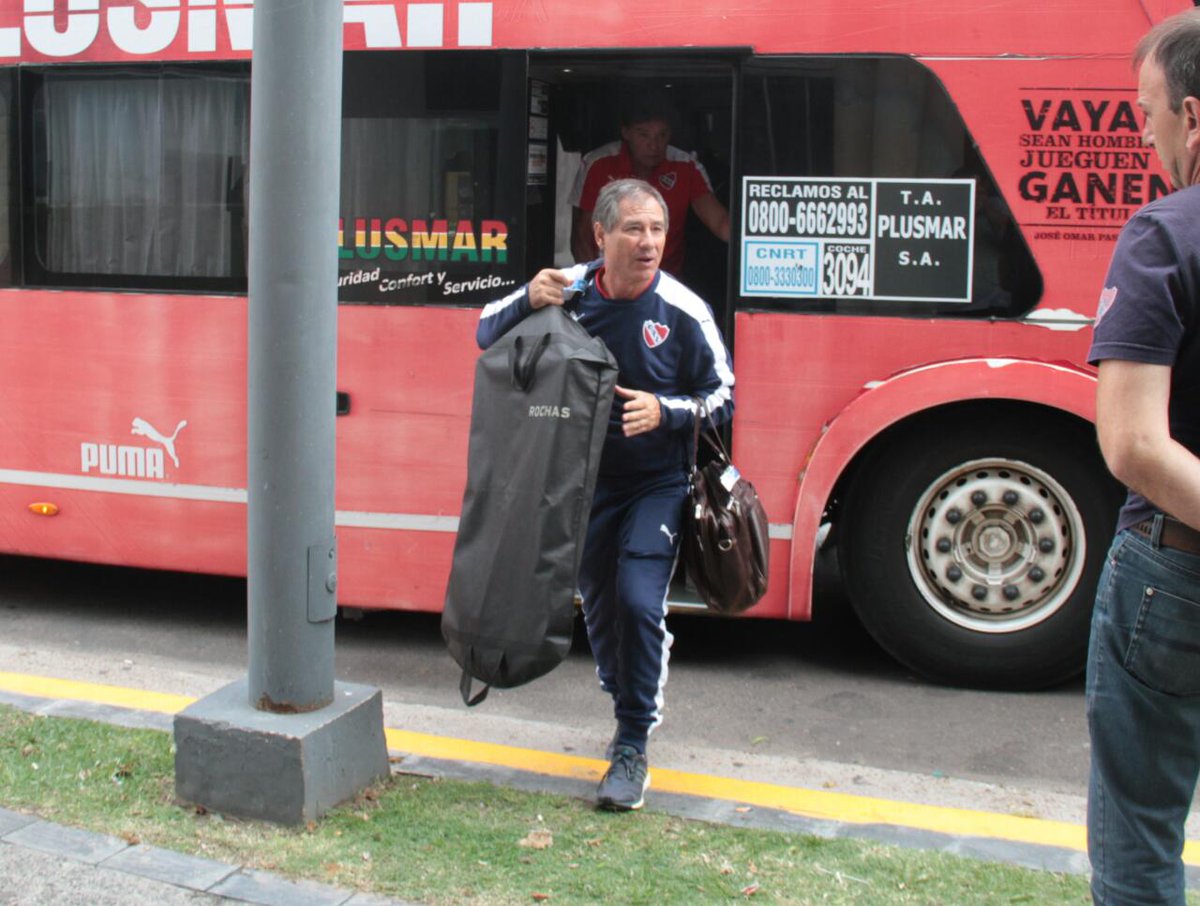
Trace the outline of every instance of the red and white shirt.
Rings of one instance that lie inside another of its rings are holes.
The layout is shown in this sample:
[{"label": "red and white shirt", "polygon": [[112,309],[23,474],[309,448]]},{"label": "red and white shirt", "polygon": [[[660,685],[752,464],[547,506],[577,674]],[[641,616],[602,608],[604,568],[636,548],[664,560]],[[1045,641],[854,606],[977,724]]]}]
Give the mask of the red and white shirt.
[{"label": "red and white shirt", "polygon": [[[665,159],[652,172],[648,182],[661,193],[668,208],[669,225],[661,266],[665,270],[678,276],[681,272],[684,258],[684,227],[689,207],[694,200],[712,192],[712,185],[703,166],[696,157],[673,146],[668,146]],[[584,156],[569,197],[570,204],[586,212],[594,211],[598,194],[605,184],[614,180],[634,177],[632,161],[623,141],[615,141],[598,148]]]}]

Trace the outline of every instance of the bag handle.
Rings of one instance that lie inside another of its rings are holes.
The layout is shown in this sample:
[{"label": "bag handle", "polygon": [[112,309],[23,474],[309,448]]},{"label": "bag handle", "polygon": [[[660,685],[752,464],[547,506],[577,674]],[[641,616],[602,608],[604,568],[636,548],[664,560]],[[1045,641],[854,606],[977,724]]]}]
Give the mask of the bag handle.
[{"label": "bag handle", "polygon": [[695,395],[692,399],[697,409],[694,419],[694,432],[691,456],[691,472],[695,472],[702,425],[706,422],[703,438],[717,453],[724,462],[730,462],[730,458],[726,450],[708,409],[701,397]]},{"label": "bag handle", "polygon": [[526,393],[532,387],[536,373],[537,364],[550,343],[551,333],[546,333],[530,348],[526,348],[527,337],[523,335],[516,337],[510,353],[510,359],[512,386]]},{"label": "bag handle", "polygon": [[468,669],[464,667],[460,680],[460,691],[464,704],[468,707],[473,707],[479,704],[486,698],[491,687],[490,684],[484,684],[483,688],[472,698],[471,693],[472,683],[474,678]]},{"label": "bag handle", "polygon": [[481,690],[472,697],[470,692],[475,678],[471,670],[478,660],[483,660],[480,671],[495,678],[503,673],[505,658],[504,653],[486,649],[481,657],[477,657],[478,652],[472,644],[465,649],[462,659],[463,668],[459,687],[464,704],[472,708],[485,700],[492,685],[492,682],[484,682]]}]

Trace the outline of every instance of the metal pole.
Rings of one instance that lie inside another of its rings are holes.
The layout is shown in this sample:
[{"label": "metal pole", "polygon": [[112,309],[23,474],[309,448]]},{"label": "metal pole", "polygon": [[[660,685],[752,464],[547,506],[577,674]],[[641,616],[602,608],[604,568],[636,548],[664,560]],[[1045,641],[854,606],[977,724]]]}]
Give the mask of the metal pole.
[{"label": "metal pole", "polygon": [[336,560],[334,537],[334,492],[337,246],[335,234],[339,201],[342,63],[342,3],[329,0],[257,0],[254,10],[251,115],[249,227],[249,302],[248,545],[249,651],[248,696],[253,708],[281,713],[306,712],[324,707],[333,699]]}]

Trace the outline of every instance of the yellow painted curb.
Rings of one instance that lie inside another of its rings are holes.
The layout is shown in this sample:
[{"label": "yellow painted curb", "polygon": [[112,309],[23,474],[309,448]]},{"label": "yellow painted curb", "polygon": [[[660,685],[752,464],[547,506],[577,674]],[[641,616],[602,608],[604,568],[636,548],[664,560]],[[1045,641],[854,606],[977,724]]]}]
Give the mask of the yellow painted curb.
[{"label": "yellow painted curb", "polygon": [[[958,836],[973,836],[1086,851],[1086,834],[1084,826],[1043,819],[904,802],[705,775],[660,768],[652,768],[653,789],[793,813],[805,817],[849,823],[894,825]],[[600,760],[393,729],[384,730],[389,749],[430,758],[491,765],[571,779],[598,781],[606,765]],[[0,690],[42,698],[85,701],[174,715],[193,702],[194,698],[92,683],[0,672]],[[1187,841],[1182,855],[1186,864],[1200,867],[1200,841]]]},{"label": "yellow painted curb", "polygon": [[0,689],[13,693],[42,698],[74,700],[111,705],[146,711],[169,714],[177,713],[196,700],[191,697],[154,692],[107,685],[11,673],[0,672]]}]

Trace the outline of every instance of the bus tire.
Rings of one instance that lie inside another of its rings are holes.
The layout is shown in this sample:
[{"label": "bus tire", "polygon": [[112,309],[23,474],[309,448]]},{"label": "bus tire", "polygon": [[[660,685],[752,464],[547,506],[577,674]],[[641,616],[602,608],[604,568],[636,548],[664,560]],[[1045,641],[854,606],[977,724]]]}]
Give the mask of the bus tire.
[{"label": "bus tire", "polygon": [[976,417],[950,424],[944,418],[924,419],[869,455],[847,495],[839,555],[851,604],[870,635],[902,664],[930,679],[950,684],[1018,690],[1044,688],[1075,676],[1084,668],[1095,586],[1111,537],[1123,492],[1104,467],[1090,429],[1083,424],[1047,420],[1005,409],[1006,418]]}]

